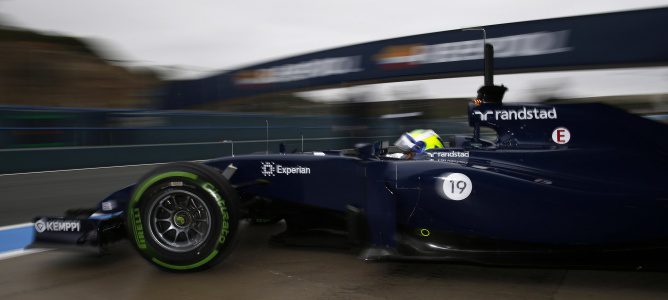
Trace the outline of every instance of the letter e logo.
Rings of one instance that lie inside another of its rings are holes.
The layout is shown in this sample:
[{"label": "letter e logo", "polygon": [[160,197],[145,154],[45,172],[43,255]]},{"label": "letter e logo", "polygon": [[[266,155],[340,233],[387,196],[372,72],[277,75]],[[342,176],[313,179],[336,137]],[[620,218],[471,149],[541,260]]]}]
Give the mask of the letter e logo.
[{"label": "letter e logo", "polygon": [[568,129],[567,129],[563,127],[557,127],[552,133],[552,139],[555,143],[560,144],[566,144],[570,141],[571,135]]}]

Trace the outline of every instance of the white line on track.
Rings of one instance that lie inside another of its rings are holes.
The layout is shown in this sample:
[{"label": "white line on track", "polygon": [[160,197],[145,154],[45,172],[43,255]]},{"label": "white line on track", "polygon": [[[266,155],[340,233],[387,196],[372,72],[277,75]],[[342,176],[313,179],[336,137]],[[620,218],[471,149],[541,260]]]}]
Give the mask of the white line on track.
[{"label": "white line on track", "polygon": [[50,250],[52,249],[17,249],[19,250],[7,251],[9,252],[0,253],[0,261],[21,256],[38,253]]},{"label": "white line on track", "polygon": [[[118,145],[96,146],[75,146],[55,147],[33,148],[20,148],[0,149],[0,152],[26,152],[31,151],[38,152],[43,151],[66,150],[106,149],[121,148],[138,148],[153,147],[176,146],[210,145],[223,145],[228,143],[224,141],[213,141],[211,142],[201,142],[179,143],[140,144],[130,145]],[[301,138],[288,138],[284,139],[269,139],[247,140],[232,141],[236,144],[254,143],[277,142],[301,141]],[[394,137],[392,136],[357,137],[350,137],[345,136],[341,137],[332,137],[310,138],[304,138],[303,141],[311,141],[334,140],[353,138],[358,139],[375,138]]]},{"label": "white line on track", "polygon": [[62,172],[79,171],[95,170],[104,169],[122,168],[129,167],[134,167],[147,166],[165,164],[168,162],[163,162],[161,163],[140,164],[115,166],[97,167],[88,168],[70,169],[56,170],[44,171],[28,172],[18,173],[0,174],[0,177],[5,176],[25,175],[38,174],[42,174]]},{"label": "white line on track", "polygon": [[[44,174],[61,172],[82,171],[108,169],[118,168],[133,167],[149,166],[166,164],[171,162],[163,162],[159,163],[138,164],[128,165],[111,166],[99,167],[84,168],[72,169],[52,170],[46,171],[26,172],[20,173],[16,173],[0,174],[0,177],[7,176],[23,175],[40,174]],[[193,162],[202,162],[207,160],[196,160]]]},{"label": "white line on track", "polygon": [[9,230],[13,229],[26,227],[33,226],[33,223],[29,222],[25,223],[18,224],[10,225],[0,227],[0,231]]}]

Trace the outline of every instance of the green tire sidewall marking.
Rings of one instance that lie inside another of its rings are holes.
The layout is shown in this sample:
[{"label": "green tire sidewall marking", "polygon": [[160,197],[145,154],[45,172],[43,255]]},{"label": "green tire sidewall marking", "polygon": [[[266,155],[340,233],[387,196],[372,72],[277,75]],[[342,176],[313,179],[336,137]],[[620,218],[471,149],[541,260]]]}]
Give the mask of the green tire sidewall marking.
[{"label": "green tire sidewall marking", "polygon": [[135,239],[138,248],[142,250],[146,250],[146,246],[144,233],[143,228],[141,221],[140,213],[139,208],[134,208],[129,211],[131,215],[130,218],[132,221],[132,226]]},{"label": "green tire sidewall marking", "polygon": [[191,173],[178,171],[168,172],[156,175],[152,177],[147,180],[140,186],[136,188],[131,200],[130,205],[133,206],[138,202],[145,190],[153,184],[160,180],[170,177],[182,177],[191,179],[195,180],[199,177],[196,175]]},{"label": "green tire sidewall marking", "polygon": [[218,253],[218,250],[213,250],[207,257],[200,261],[190,265],[184,265],[186,266],[179,265],[175,265],[163,262],[156,258],[151,258],[152,262],[156,263],[156,264],[169,269],[180,270],[187,270],[191,269],[196,268],[203,265],[212,259],[215,258]]},{"label": "green tire sidewall marking", "polygon": [[229,233],[229,214],[227,210],[227,206],[223,198],[219,194],[215,187],[211,183],[205,182],[199,186],[203,188],[203,189],[207,191],[216,201],[220,210],[221,214],[221,233],[218,242],[220,244],[224,244]]},{"label": "green tire sidewall marking", "polygon": [[219,252],[217,249],[219,245],[225,243],[227,237],[229,233],[229,215],[225,201],[220,195],[218,191],[213,184],[205,181],[199,180],[197,175],[192,173],[180,171],[174,171],[158,174],[148,179],[135,189],[128,208],[129,219],[131,222],[136,244],[140,250],[150,255],[145,241],[144,230],[141,222],[141,218],[139,208],[135,208],[144,192],[152,185],[161,180],[172,177],[179,177],[191,179],[214,199],[220,210],[222,219],[221,222],[221,232],[213,251],[208,256],[201,260],[192,264],[186,265],[175,265],[163,262],[152,256],[151,261],[163,267],[176,270],[185,270],[200,267],[215,258]]}]

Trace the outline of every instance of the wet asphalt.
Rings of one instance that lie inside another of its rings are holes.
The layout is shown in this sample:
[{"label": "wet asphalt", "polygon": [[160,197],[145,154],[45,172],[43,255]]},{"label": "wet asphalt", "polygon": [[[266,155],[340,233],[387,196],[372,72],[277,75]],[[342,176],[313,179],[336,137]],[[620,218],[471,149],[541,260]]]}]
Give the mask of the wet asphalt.
[{"label": "wet asphalt", "polygon": [[[102,256],[84,253],[53,250],[4,260],[0,260],[0,299],[73,299],[78,298],[115,299],[412,299],[668,299],[668,273],[640,271],[613,271],[494,267],[447,263],[415,263],[397,262],[369,263],[358,260],[355,252],[343,249],[307,248],[280,246],[269,243],[270,236],[283,230],[284,223],[269,226],[243,226],[238,245],[225,261],[212,269],[200,273],[178,274],[161,271],[144,261],[126,241],[112,248],[110,254]],[[0,176],[3,208],[0,212],[0,226],[31,221],[32,216],[40,214],[59,214],[67,208],[94,206],[99,199],[135,180],[155,166],[134,167],[22,175]]]}]

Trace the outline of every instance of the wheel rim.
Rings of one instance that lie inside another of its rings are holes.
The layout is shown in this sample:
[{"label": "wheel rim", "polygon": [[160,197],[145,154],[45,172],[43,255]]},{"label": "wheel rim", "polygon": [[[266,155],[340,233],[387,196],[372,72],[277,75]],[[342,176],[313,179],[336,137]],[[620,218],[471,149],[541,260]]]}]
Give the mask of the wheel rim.
[{"label": "wheel rim", "polygon": [[197,195],[189,191],[178,189],[172,189],[163,193],[154,201],[149,209],[148,220],[151,238],[165,249],[175,252],[188,252],[202,245],[207,239],[211,230],[211,214],[205,202]]}]

